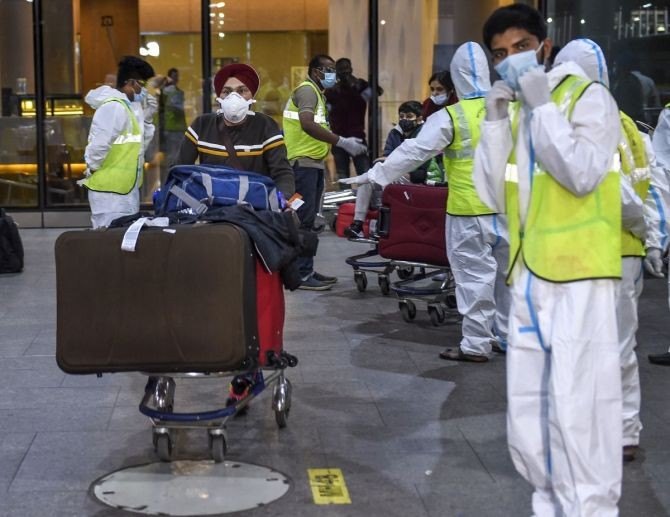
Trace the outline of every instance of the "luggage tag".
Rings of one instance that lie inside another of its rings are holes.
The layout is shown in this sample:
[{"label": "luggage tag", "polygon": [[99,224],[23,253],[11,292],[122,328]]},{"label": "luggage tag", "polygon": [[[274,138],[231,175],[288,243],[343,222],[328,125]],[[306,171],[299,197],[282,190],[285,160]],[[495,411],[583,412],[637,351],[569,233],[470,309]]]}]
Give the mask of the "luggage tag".
[{"label": "luggage tag", "polygon": [[135,250],[140,231],[144,225],[159,227],[165,227],[169,226],[169,218],[165,217],[150,218],[144,217],[134,222],[127,230],[124,235],[121,247],[122,250],[129,252],[134,252]]}]

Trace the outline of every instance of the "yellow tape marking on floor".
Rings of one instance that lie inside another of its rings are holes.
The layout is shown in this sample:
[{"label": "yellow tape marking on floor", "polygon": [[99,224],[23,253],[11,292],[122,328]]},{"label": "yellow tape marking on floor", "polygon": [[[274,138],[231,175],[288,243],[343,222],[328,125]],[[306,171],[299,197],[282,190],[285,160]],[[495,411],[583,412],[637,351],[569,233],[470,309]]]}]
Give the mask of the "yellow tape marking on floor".
[{"label": "yellow tape marking on floor", "polygon": [[339,469],[308,469],[308,474],[313,496],[314,502],[319,505],[334,504],[351,504],[351,500],[347,489],[342,471]]}]

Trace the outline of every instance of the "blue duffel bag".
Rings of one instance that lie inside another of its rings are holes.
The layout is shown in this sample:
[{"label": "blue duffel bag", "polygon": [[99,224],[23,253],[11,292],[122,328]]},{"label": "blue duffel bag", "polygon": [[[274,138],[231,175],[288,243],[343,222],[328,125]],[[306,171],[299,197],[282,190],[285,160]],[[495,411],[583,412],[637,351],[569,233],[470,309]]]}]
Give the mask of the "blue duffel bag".
[{"label": "blue duffel bag", "polygon": [[278,189],[271,178],[257,173],[242,171],[221,165],[179,165],[171,168],[165,186],[155,195],[154,206],[156,215],[161,216],[171,212],[177,212],[191,208],[197,215],[206,212],[209,208],[242,204],[248,205],[258,210],[279,210]]}]

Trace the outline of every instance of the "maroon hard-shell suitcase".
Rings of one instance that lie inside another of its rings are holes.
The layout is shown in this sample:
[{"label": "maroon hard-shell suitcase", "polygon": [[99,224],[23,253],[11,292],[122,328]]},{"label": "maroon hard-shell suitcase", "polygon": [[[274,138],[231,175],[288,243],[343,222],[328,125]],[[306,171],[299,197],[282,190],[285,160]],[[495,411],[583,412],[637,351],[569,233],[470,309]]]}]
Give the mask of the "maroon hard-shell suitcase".
[{"label": "maroon hard-shell suitcase", "polygon": [[379,223],[379,254],[383,257],[389,259],[426,263],[438,266],[449,266],[446,253],[445,232],[446,205],[448,188],[422,185],[393,184],[386,187],[383,192]]},{"label": "maroon hard-shell suitcase", "polygon": [[[228,371],[267,363],[263,349],[281,352],[284,303],[279,274],[260,274],[249,237],[241,228],[227,224],[198,224],[145,229],[140,233],[135,252],[122,251],[121,244],[126,229],[91,230],[66,232],[59,237],[55,246],[57,283],[57,363],[67,373],[99,373],[125,371],[168,372],[201,372]],[[263,292],[271,292],[275,302],[263,310],[263,324],[258,322],[258,287]],[[260,348],[261,335],[270,339]]]}]

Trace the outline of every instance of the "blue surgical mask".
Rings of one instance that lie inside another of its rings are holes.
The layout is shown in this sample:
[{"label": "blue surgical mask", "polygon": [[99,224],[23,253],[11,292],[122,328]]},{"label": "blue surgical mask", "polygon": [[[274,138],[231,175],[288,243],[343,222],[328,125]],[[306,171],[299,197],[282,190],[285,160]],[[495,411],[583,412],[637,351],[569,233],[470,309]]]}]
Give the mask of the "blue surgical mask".
[{"label": "blue surgical mask", "polygon": [[134,96],[134,102],[138,102],[143,103],[147,96],[147,91],[145,87],[142,87],[140,93],[135,93]]},{"label": "blue surgical mask", "polygon": [[537,60],[537,55],[544,45],[542,43],[535,52],[531,50],[511,55],[506,58],[494,67],[496,71],[503,81],[515,91],[520,91],[518,80],[524,73],[533,68],[541,67]]},{"label": "blue surgical mask", "polygon": [[433,102],[437,105],[441,106],[445,105],[448,99],[448,97],[447,93],[443,93],[445,94],[433,95],[429,96]]},{"label": "blue surgical mask", "polygon": [[324,78],[320,80],[321,84],[322,85],[324,89],[332,88],[336,83],[336,75],[338,75],[334,72],[325,72],[324,74]]}]

